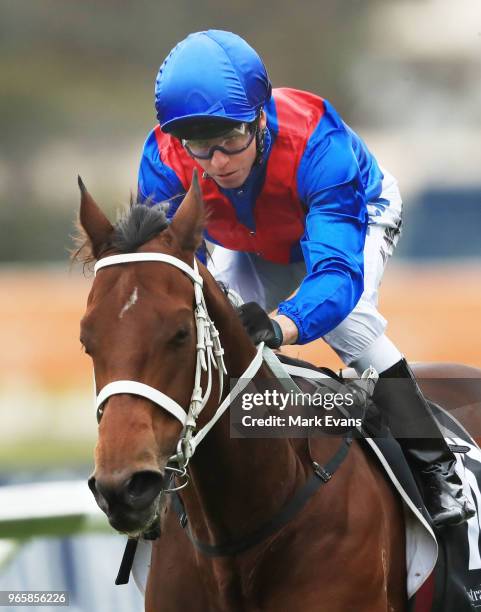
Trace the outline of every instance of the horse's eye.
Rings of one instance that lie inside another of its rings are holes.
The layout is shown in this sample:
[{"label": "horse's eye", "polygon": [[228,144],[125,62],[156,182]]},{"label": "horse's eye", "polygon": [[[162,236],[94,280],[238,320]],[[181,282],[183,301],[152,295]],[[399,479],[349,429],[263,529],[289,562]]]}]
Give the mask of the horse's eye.
[{"label": "horse's eye", "polygon": [[173,344],[178,345],[182,344],[189,338],[190,334],[190,329],[187,327],[181,327],[175,334],[170,341]]}]

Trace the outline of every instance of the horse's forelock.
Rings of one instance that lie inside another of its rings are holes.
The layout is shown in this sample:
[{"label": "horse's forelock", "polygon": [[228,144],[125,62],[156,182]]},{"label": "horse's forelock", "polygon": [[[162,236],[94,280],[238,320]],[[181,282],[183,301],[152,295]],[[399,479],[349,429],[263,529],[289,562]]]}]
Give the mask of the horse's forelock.
[{"label": "horse's forelock", "polygon": [[126,253],[135,251],[142,245],[152,239],[161,232],[166,229],[168,225],[165,205],[147,206],[148,205],[133,204],[127,212],[123,214],[114,226],[114,233],[111,242],[111,247],[121,253]]}]

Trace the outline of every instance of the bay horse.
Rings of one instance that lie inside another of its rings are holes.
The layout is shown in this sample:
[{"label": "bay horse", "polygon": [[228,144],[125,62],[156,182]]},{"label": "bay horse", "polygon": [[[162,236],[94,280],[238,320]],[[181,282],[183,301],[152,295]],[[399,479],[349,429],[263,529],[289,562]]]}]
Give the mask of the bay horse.
[{"label": "bay horse", "polygon": [[[191,544],[163,490],[170,458],[195,451],[188,464],[189,484],[179,492],[193,537],[212,546],[239,540],[270,520],[308,481],[312,471],[310,452],[318,464],[326,464],[338,451],[340,438],[332,436],[312,439],[309,452],[304,439],[238,439],[230,437],[228,412],[222,415],[195,449],[184,436],[179,444],[186,421],[199,431],[207,426],[229,390],[229,380],[241,378],[258,353],[241,324],[234,309],[206,267],[195,261],[195,253],[201,243],[205,214],[196,173],[192,185],[170,225],[159,209],[133,205],[126,217],[114,227],[81,183],[80,225],[87,238],[88,260],[97,261],[97,270],[81,325],[81,342],[93,361],[98,398],[98,440],[95,451],[95,471],[88,482],[97,502],[114,528],[135,537],[157,526],[161,535],[154,543],[145,599],[145,612],[279,612],[401,612],[407,609],[403,507],[377,465],[355,440],[338,470],[288,523],[245,550],[220,556],[205,555]],[[199,379],[199,324],[197,307],[205,304],[204,318],[211,319],[220,334],[214,345],[219,370],[225,360],[227,379],[221,391],[220,375],[209,382],[205,365]],[[205,406],[192,413],[192,395],[200,388],[212,387],[209,397],[204,396]],[[261,363],[256,376],[273,377],[265,363]],[[127,386],[108,387],[118,381],[128,381]]]}]

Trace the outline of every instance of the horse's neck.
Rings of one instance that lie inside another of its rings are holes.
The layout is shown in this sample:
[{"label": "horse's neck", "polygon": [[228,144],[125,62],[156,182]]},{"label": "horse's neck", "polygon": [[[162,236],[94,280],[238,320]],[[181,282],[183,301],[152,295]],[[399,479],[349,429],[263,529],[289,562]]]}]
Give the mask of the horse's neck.
[{"label": "horse's neck", "polygon": [[[192,484],[182,493],[191,524],[200,537],[215,541],[225,541],[257,527],[271,517],[279,509],[305,477],[300,459],[293,444],[288,439],[231,439],[229,428],[229,411],[224,416],[208,434],[198,448],[190,466]],[[211,276],[205,279],[207,308],[218,329],[225,352],[226,365],[230,379],[240,377],[255,355],[255,350],[234,311]],[[216,388],[212,391],[213,404],[206,406],[206,415],[212,415],[215,409]],[[259,373],[260,377],[271,375],[264,366]]]}]

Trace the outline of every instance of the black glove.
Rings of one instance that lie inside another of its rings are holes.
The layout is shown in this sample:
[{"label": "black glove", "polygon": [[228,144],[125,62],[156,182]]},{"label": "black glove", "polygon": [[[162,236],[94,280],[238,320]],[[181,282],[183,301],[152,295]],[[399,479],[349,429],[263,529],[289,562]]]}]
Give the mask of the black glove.
[{"label": "black glove", "polygon": [[261,306],[255,302],[249,302],[240,306],[237,310],[242,323],[254,344],[258,344],[263,341],[269,347],[275,349],[279,348],[282,344],[283,340],[283,335],[280,325],[273,319],[271,319]]}]

